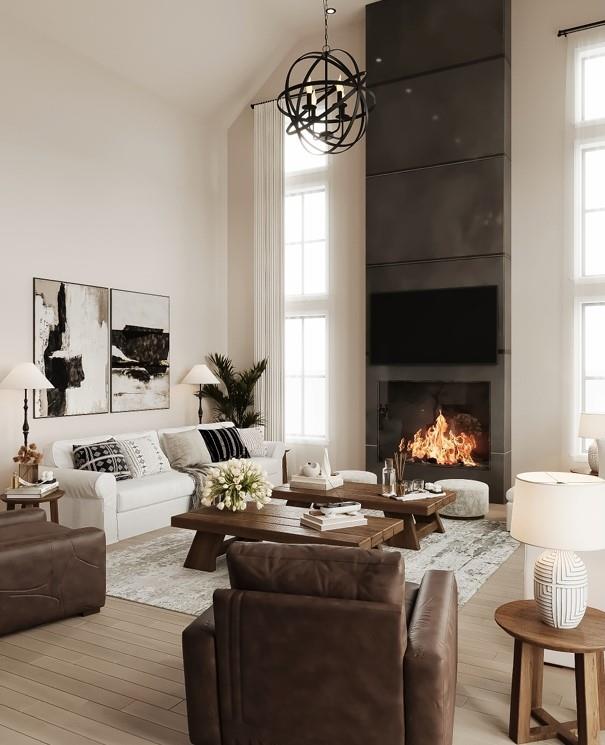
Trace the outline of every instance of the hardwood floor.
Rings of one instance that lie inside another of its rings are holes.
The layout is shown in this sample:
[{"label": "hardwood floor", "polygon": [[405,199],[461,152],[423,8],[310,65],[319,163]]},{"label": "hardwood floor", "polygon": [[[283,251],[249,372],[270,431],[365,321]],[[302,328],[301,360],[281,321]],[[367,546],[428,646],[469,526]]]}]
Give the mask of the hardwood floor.
[{"label": "hardwood floor", "polygon": [[[99,615],[71,619],[0,638],[0,745],[99,745],[188,745],[180,640],[181,631],[192,619],[186,615],[108,597],[107,605]],[[504,601],[521,597],[522,551],[518,551],[495,573],[460,612],[459,677],[454,745],[503,745],[510,742],[507,735],[512,649],[512,640],[493,623],[493,610]],[[574,719],[574,678],[569,670],[546,667],[544,704],[558,718]]]}]

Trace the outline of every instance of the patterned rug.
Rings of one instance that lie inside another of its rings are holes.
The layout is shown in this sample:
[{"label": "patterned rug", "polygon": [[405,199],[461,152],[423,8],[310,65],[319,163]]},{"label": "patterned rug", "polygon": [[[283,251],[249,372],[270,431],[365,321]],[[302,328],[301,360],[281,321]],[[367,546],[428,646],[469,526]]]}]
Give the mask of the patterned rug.
[{"label": "patterned rug", "polygon": [[[225,556],[218,559],[216,572],[208,573],[184,568],[183,564],[194,534],[186,530],[172,529],[166,533],[129,548],[119,548],[107,554],[107,595],[195,615],[200,613],[212,604],[212,596],[215,589],[229,587]],[[446,534],[434,533],[423,539],[421,551],[400,550],[405,560],[406,581],[420,582],[426,569],[454,570],[458,582],[460,605],[464,605],[490,576],[507,560],[519,545],[505,529],[503,523],[485,520],[444,520]]]}]

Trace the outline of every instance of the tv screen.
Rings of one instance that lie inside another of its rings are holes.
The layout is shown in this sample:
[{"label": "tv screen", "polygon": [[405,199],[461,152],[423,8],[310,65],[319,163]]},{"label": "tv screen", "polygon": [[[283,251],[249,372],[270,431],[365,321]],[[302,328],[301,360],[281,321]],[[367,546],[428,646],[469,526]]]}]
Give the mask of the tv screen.
[{"label": "tv screen", "polygon": [[493,364],[497,362],[497,337],[498,315],[496,286],[485,286],[444,289],[378,293],[371,294],[369,306],[370,362],[375,365],[468,364]]}]

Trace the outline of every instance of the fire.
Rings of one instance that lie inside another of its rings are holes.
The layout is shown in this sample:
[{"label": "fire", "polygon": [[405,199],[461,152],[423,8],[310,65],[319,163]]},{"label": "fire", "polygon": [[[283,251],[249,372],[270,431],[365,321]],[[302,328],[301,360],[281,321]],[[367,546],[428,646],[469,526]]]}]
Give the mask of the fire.
[{"label": "fire", "polygon": [[462,464],[468,466],[477,466],[473,459],[472,454],[477,445],[475,437],[464,432],[457,434],[451,431],[448,423],[440,410],[434,424],[424,430],[420,429],[416,432],[412,441],[408,443],[407,449],[411,457],[420,460],[430,460],[442,465],[451,465]]}]

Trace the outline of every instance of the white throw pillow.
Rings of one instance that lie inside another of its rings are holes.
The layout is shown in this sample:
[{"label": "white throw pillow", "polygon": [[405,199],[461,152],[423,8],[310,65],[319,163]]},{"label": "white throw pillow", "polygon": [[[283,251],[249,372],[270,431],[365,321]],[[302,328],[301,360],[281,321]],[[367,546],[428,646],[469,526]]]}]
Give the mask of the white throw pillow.
[{"label": "white throw pillow", "polygon": [[140,478],[168,471],[170,470],[170,463],[157,442],[151,436],[145,436],[136,439],[120,440],[119,445],[127,460],[133,478]]},{"label": "white throw pillow", "polygon": [[263,428],[259,427],[251,427],[253,428],[239,429],[237,430],[242,440],[251,457],[266,457],[266,446],[264,440]]}]

